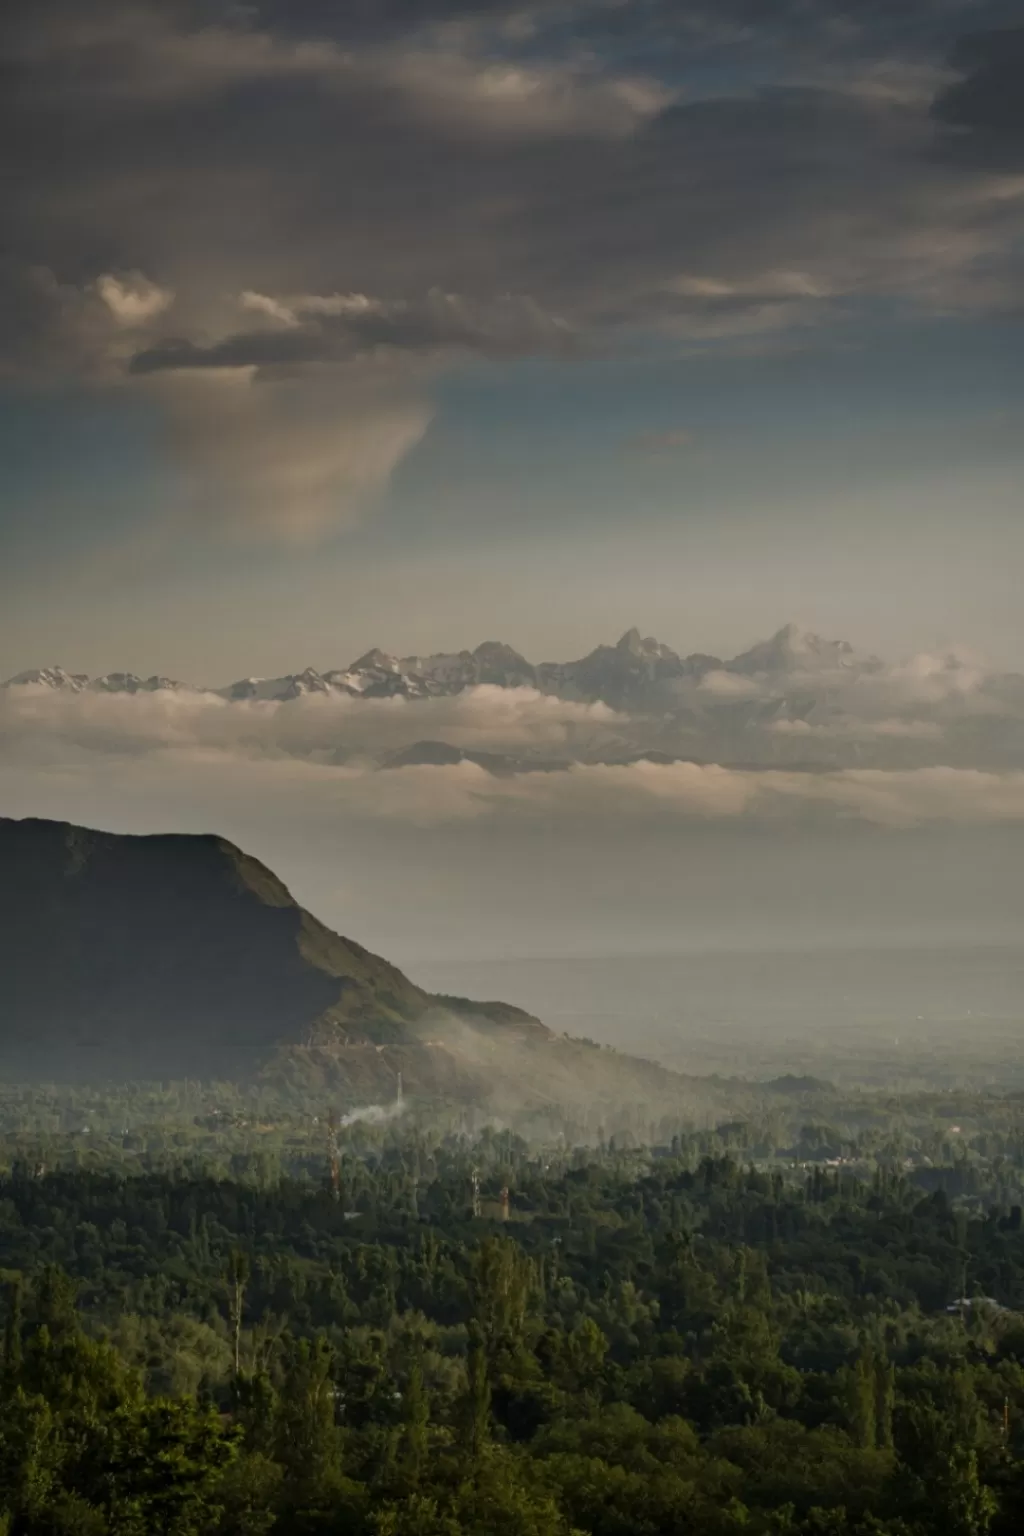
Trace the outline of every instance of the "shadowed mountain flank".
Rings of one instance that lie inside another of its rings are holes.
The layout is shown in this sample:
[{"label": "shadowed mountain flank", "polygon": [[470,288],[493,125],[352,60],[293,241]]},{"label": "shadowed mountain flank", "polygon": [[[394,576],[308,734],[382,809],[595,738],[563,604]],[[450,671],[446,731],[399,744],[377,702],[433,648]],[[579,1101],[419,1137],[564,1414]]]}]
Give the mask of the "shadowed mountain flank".
[{"label": "shadowed mountain flank", "polygon": [[695,1085],[657,1064],[554,1034],[529,1013],[504,1002],[478,1002],[424,991],[387,961],[333,932],[302,908],[270,869],[221,837],[188,835],[129,836],[95,831],[60,822],[0,819],[0,1075],[17,1080],[56,1082],[200,1078],[263,1083],[316,1102],[320,1096],[354,1104],[393,1102],[400,1076],[408,1097],[470,1105],[501,1115],[578,1106],[615,1112],[629,1105],[680,1105]]},{"label": "shadowed mountain flank", "polygon": [[134,837],[92,831],[58,822],[0,820],[0,1070],[11,1076],[52,1079],[208,1076],[248,1078],[286,1049],[382,1056],[381,1047],[410,1046],[455,1025],[547,1040],[545,1026],[516,1008],[429,996],[389,963],[334,933],[298,905],[272,871],[217,836],[165,835]]}]

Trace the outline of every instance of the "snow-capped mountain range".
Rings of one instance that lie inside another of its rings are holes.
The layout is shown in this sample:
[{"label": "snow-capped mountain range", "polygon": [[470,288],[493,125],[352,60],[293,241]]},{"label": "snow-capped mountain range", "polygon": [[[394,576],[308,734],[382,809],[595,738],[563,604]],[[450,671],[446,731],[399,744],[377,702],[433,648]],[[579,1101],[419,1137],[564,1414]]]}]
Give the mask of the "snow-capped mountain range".
[{"label": "snow-capped mountain range", "polygon": [[113,672],[94,678],[55,666],[21,672],[2,685],[7,688],[36,687],[75,693],[147,694],[184,690],[216,694],[230,701],[254,700],[283,702],[312,694],[339,694],[369,699],[398,696],[413,699],[455,695],[473,686],[530,687],[542,693],[577,702],[601,702],[618,709],[671,706],[675,683],[685,682],[692,686],[713,673],[736,679],[877,670],[883,665],[874,658],[859,658],[847,642],[825,640],[790,623],[769,639],[728,660],[701,653],[684,656],[633,628],[614,645],[602,645],[576,661],[532,663],[508,645],[489,640],[471,651],[399,657],[374,648],[346,667],[321,672],[313,668],[277,677],[248,677],[219,688],[198,687],[163,676],[142,677],[130,672]]},{"label": "snow-capped mountain range", "polygon": [[[372,649],[346,667],[240,679],[224,687],[198,687],[166,677],[114,672],[96,678],[55,667],[20,673],[0,687],[1,723],[8,733],[66,732],[88,745],[134,733],[137,740],[233,745],[310,757],[333,763],[371,762],[382,768],[454,767],[467,762],[494,774],[546,771],[573,763],[691,762],[746,767],[914,768],[936,764],[1003,771],[1024,769],[1024,674],[990,672],[955,655],[920,655],[893,665],[789,624],[773,636],[728,659],[702,653],[682,655],[636,629],[574,661],[532,663],[508,645],[488,641],[471,651],[400,657]],[[337,711],[301,706],[334,699]],[[409,709],[380,708],[388,700],[409,702]]]}]

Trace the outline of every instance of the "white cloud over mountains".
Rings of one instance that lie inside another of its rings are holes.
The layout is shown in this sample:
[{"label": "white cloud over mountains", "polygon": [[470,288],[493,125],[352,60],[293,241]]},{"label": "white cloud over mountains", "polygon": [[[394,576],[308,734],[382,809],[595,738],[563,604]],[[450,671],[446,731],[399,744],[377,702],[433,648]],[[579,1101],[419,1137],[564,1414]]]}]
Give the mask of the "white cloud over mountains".
[{"label": "white cloud over mountains", "polygon": [[[271,817],[295,794],[325,817],[382,820],[422,825],[513,820],[608,828],[658,820],[805,822],[856,820],[886,828],[941,824],[973,826],[1024,820],[1024,687],[953,658],[918,658],[902,665],[845,662],[846,650],[789,629],[746,656],[839,654],[845,664],[810,670],[737,672],[743,657],[676,686],[674,713],[566,697],[534,687],[483,684],[431,697],[361,697],[337,690],[280,699],[235,699],[186,688],[134,693],[21,684],[0,689],[0,783],[89,786],[131,777],[135,799],[172,780],[198,802],[234,777],[241,797],[264,797]],[[608,666],[673,656],[664,648],[629,637],[601,654]]]}]

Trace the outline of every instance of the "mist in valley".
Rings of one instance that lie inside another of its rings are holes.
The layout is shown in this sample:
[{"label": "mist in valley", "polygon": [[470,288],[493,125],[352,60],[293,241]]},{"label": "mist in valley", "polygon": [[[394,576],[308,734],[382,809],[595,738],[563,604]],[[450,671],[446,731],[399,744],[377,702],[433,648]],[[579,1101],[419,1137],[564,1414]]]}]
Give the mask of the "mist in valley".
[{"label": "mist in valley", "polygon": [[[10,753],[0,772],[12,815],[71,815],[85,824],[128,832],[217,830],[274,869],[302,905],[332,928],[390,960],[427,991],[506,1001],[535,1013],[552,1029],[653,1058],[680,1072],[765,1079],[790,1071],[868,1087],[1024,1086],[1016,1048],[1024,1015],[1024,831],[1019,824],[894,826],[819,815],[703,817],[660,806],[587,805],[571,817],[541,808],[509,815],[482,796],[478,814],[364,812],[324,775],[292,794],[272,760],[93,751],[61,767]],[[449,770],[404,769],[411,777]]]},{"label": "mist in valley", "polygon": [[784,1073],[807,1073],[866,1088],[1024,1087],[1018,1047],[1024,1020],[1024,839],[1015,829],[883,832],[856,826],[801,834],[689,827],[630,845],[502,849],[504,879],[457,878],[448,864],[453,920],[444,932],[410,934],[397,950],[420,985],[478,996],[506,996],[541,1016],[551,1028],[652,1057],[681,1072],[765,1079]]}]

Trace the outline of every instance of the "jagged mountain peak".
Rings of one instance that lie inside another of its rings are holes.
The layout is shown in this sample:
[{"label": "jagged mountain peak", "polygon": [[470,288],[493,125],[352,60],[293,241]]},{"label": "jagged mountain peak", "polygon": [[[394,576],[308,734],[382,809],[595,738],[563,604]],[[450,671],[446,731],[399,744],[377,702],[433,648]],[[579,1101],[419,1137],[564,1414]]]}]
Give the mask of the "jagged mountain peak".
[{"label": "jagged mountain peak", "polygon": [[374,670],[398,671],[399,666],[398,659],[378,647],[373,647],[351,664],[347,671],[352,672]]},{"label": "jagged mountain peak", "polygon": [[186,686],[174,679],[158,675],[145,678],[130,672],[111,672],[92,679],[86,674],[70,673],[60,666],[28,669],[9,679],[4,687],[37,687],[74,693],[90,692],[99,693],[135,693],[182,689]]},{"label": "jagged mountain peak", "polygon": [[96,692],[136,694],[183,690],[187,685],[174,679],[156,674],[146,678],[130,672],[111,672],[92,680],[88,685],[90,690]]},{"label": "jagged mountain peak", "polygon": [[525,666],[530,665],[523,656],[512,647],[503,642],[492,640],[487,640],[478,645],[471,653],[476,660],[492,663],[500,662]]},{"label": "jagged mountain peak", "polygon": [[[684,658],[656,638],[631,627],[613,644],[603,643],[575,661],[532,663],[509,644],[491,638],[474,649],[401,656],[373,647],[348,666],[322,672],[313,667],[276,677],[245,677],[217,691],[227,701],[288,703],[310,694],[370,699],[400,696],[412,701],[453,695],[482,684],[502,688],[530,687],[572,701],[604,702],[615,708],[674,709],[692,680],[712,670],[780,680],[847,670],[876,672],[885,668],[876,658],[855,654],[848,642],[826,638],[792,621],[727,662],[698,652]],[[5,686],[29,685],[72,693],[148,693],[191,686],[160,675],[145,678],[129,672],[112,672],[95,679],[54,667],[21,672]]]},{"label": "jagged mountain peak", "polygon": [[727,663],[728,670],[747,674],[831,669],[849,667],[854,655],[853,647],[845,640],[829,640],[792,622],[784,626],[768,639],[757,643]]},{"label": "jagged mountain peak", "polygon": [[639,629],[634,627],[624,633],[615,646],[617,652],[641,659],[678,660],[676,653],[653,637],[643,637]]},{"label": "jagged mountain peak", "polygon": [[10,678],[5,686],[17,687],[24,686],[35,686],[79,692],[87,686],[89,680],[86,674],[71,674],[60,666],[27,669]]}]

